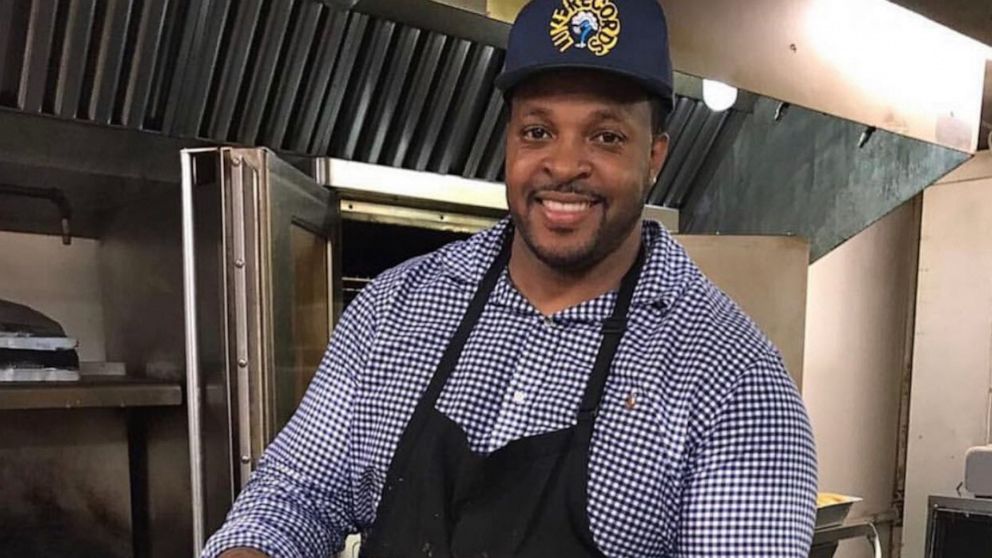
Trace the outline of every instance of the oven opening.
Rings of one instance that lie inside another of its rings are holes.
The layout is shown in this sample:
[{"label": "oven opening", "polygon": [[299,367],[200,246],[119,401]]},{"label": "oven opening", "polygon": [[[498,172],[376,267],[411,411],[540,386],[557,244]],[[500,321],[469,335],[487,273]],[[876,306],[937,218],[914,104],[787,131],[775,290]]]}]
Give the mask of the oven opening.
[{"label": "oven opening", "polygon": [[346,219],[342,221],[342,286],[343,304],[345,308],[369,282],[381,273],[414,257],[431,252],[449,243],[467,238],[472,235],[468,233],[439,230],[423,227],[378,223]]}]

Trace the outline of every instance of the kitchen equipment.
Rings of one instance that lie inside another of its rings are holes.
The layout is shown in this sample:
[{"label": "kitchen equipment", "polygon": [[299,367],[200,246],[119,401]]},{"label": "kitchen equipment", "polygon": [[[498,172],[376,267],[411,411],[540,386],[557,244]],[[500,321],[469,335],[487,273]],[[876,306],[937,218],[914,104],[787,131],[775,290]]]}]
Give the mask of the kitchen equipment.
[{"label": "kitchen equipment", "polygon": [[77,345],[77,340],[65,336],[63,329],[58,323],[39,312],[27,306],[0,299],[0,382],[27,381],[31,382],[52,381],[73,381],[79,379],[78,367],[79,363],[75,349]]},{"label": "kitchen equipment", "polygon": [[815,528],[818,529],[839,526],[843,524],[849,513],[852,506],[857,503],[863,500],[857,497],[831,493],[819,493],[817,500],[817,510]]},{"label": "kitchen equipment", "polygon": [[992,500],[972,498],[930,496],[925,552],[925,558],[987,558],[992,555]]},{"label": "kitchen equipment", "polygon": [[965,461],[965,478],[964,485],[966,490],[978,497],[992,498],[992,445],[970,448],[966,454]]}]

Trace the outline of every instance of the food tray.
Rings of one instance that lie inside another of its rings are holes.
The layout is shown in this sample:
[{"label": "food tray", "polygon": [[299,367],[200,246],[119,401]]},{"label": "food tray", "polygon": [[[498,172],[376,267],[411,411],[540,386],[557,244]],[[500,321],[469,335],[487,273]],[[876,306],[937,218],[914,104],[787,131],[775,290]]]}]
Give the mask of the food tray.
[{"label": "food tray", "polygon": [[819,493],[817,500],[817,509],[815,527],[817,529],[821,529],[840,526],[844,523],[851,509],[854,504],[862,501],[862,499],[857,497],[830,493]]}]

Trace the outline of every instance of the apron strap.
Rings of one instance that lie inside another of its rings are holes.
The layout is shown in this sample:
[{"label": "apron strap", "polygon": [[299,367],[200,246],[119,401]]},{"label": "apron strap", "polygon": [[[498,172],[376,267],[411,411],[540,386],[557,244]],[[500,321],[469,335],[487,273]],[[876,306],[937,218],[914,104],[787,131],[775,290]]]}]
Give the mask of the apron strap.
[{"label": "apron strap", "polygon": [[393,461],[401,465],[406,463],[413,448],[410,444],[403,444],[404,440],[417,440],[449,377],[456,366],[467,340],[484,309],[487,301],[510,257],[514,227],[509,225],[505,233],[500,251],[486,272],[471,300],[468,308],[459,325],[448,344],[427,388],[421,396],[396,448]]},{"label": "apron strap", "polygon": [[614,356],[627,325],[627,316],[633,296],[645,259],[645,250],[642,244],[635,260],[622,279],[618,295],[611,316],[603,321],[602,330],[603,335],[592,373],[586,387],[578,417],[580,423],[593,421],[598,413],[601,398]]},{"label": "apron strap", "polygon": [[451,373],[457,364],[463,349],[489,298],[502,272],[507,266],[511,252],[513,227],[508,226],[500,251],[488,269],[475,293],[463,318],[449,343],[426,391],[423,396],[424,401],[433,407]]}]

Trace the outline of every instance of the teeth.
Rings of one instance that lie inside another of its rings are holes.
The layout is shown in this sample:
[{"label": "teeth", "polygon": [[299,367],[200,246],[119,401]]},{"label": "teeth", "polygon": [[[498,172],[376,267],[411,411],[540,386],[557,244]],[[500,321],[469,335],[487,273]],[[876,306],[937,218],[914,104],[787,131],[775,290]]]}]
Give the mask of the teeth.
[{"label": "teeth", "polygon": [[553,211],[564,212],[580,212],[586,209],[590,206],[590,202],[571,202],[567,203],[550,200],[543,200],[543,204],[549,209]]}]

